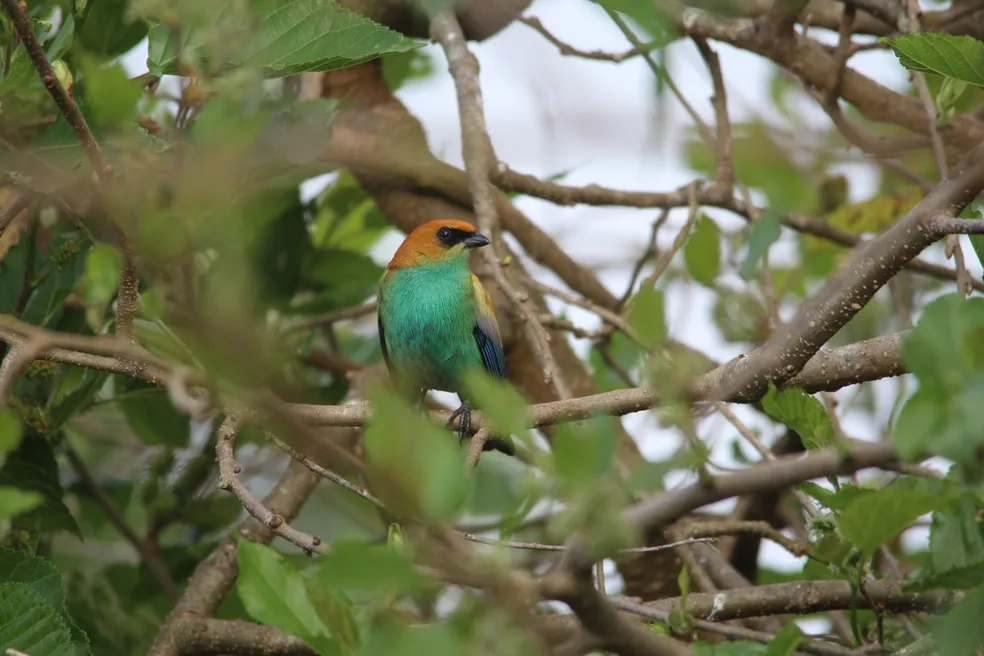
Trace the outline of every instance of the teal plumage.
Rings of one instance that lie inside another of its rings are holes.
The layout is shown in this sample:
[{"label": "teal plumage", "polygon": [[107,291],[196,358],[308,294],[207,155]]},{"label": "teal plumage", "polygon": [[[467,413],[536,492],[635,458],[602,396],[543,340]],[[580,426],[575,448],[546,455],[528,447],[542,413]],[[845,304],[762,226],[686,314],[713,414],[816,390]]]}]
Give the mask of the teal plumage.
[{"label": "teal plumage", "polygon": [[[383,355],[397,389],[408,398],[419,401],[428,389],[457,393],[462,404],[452,416],[449,425],[460,415],[459,435],[462,439],[470,433],[470,402],[463,393],[463,377],[471,370],[483,369],[494,378],[503,379],[505,375],[505,359],[494,307],[484,286],[469,269],[468,258],[471,249],[487,245],[489,240],[476,232],[474,227],[463,221],[438,220],[422,225],[410,234],[393,257],[381,281],[378,299],[378,327]],[[493,439],[485,447],[512,453],[511,445]]]}]

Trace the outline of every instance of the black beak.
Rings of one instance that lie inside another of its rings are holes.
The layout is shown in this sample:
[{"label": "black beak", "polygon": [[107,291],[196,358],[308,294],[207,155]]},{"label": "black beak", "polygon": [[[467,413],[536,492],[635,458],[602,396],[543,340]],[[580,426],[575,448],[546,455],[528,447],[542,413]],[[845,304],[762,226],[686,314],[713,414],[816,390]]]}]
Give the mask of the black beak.
[{"label": "black beak", "polygon": [[473,249],[489,245],[490,241],[487,237],[478,233],[476,233],[471,236],[463,240],[463,243],[466,248]]}]

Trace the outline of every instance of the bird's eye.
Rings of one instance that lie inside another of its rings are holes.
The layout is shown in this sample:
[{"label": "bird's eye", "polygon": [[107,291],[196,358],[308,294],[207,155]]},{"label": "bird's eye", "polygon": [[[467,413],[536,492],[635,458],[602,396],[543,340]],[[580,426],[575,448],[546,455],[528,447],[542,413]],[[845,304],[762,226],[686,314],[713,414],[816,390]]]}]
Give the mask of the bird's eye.
[{"label": "bird's eye", "polygon": [[438,231],[438,236],[443,242],[449,239],[451,235],[451,230],[445,226]]}]

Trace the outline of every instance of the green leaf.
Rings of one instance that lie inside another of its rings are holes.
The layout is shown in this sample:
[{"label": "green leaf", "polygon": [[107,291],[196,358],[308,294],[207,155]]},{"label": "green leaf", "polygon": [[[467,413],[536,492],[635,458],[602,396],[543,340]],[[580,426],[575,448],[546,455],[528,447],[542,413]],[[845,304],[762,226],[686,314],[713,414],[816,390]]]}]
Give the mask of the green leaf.
[{"label": "green leaf", "polygon": [[84,11],[76,11],[75,20],[75,33],[77,42],[89,53],[107,58],[113,58],[126,52],[135,46],[147,35],[148,25],[142,20],[130,20],[127,7],[129,0],[87,0],[84,4]]},{"label": "green leaf", "polygon": [[75,32],[75,21],[73,13],[67,13],[59,28],[57,33],[52,41],[48,45],[46,49],[46,55],[51,62],[58,60],[71,46],[74,40]]},{"label": "green leaf", "polygon": [[694,656],[763,656],[766,652],[766,646],[761,644],[747,641],[739,641],[729,641],[714,645],[703,642],[696,642],[692,644],[692,649]]},{"label": "green leaf", "polygon": [[974,656],[984,644],[984,586],[967,593],[945,616],[930,619],[934,641],[939,649],[939,653],[948,656]]},{"label": "green leaf", "polygon": [[115,393],[118,398],[116,402],[130,426],[145,444],[181,446],[186,445],[190,435],[190,422],[188,417],[179,413],[170,401],[166,390],[145,381],[117,376],[114,380]]},{"label": "green leaf", "polygon": [[[79,385],[63,396],[57,398],[51,412],[50,430],[57,431],[72,417],[88,405],[98,392],[110,374],[106,372],[93,369],[83,369],[81,376],[81,381]],[[68,382],[68,375],[64,382]]]},{"label": "green leaf", "polygon": [[664,311],[664,292],[652,286],[644,286],[628,301],[626,308],[626,319],[638,337],[639,341],[650,350],[663,343],[667,335]]},{"label": "green leaf", "polygon": [[12,648],[34,656],[76,656],[76,651],[72,641],[70,628],[57,610],[48,604],[42,596],[27,583],[9,582],[0,583],[0,645],[5,649]]},{"label": "green leaf", "polygon": [[32,83],[37,79],[37,73],[26,52],[25,48],[22,43],[14,51],[10,60],[9,70],[0,83],[0,93],[4,94],[18,91],[23,89]]},{"label": "green leaf", "polygon": [[101,304],[107,303],[116,295],[122,270],[122,257],[116,248],[108,244],[101,243],[93,246],[86,257],[85,270],[82,281],[84,287],[85,298],[92,303]]},{"label": "green leaf", "polygon": [[950,294],[936,299],[925,308],[917,324],[902,342],[901,357],[907,368],[919,381],[919,389],[907,401],[894,428],[893,437],[901,456],[907,459],[916,458],[923,454],[937,454],[960,463],[976,461],[978,448],[984,441],[984,435],[975,427],[984,423],[984,404],[979,402],[984,390],[984,298],[964,298],[959,294]]},{"label": "green leaf", "polygon": [[952,512],[934,512],[930,534],[930,546],[925,565],[916,578],[913,587],[920,589],[944,588],[957,589],[968,589],[984,584],[984,519],[978,518],[979,507],[971,498],[965,497],[957,502]]},{"label": "green leaf", "polygon": [[940,481],[931,481],[926,479],[905,478],[897,480],[881,489],[854,500],[841,514],[838,525],[840,533],[869,557],[883,544],[907,528],[916,518],[938,509],[950,501]]},{"label": "green leaf", "polygon": [[43,501],[43,497],[38,493],[29,491],[25,491],[15,487],[4,486],[0,486],[0,519],[8,519],[19,516],[26,512],[33,510]]},{"label": "green leaf", "polygon": [[9,486],[40,494],[43,499],[41,505],[26,514],[19,517],[17,521],[26,525],[30,525],[38,531],[43,532],[66,530],[81,537],[77,523],[63,501],[64,493],[60,484],[58,468],[52,448],[47,441],[39,437],[31,437],[22,441],[18,449],[10,454],[0,472],[0,486]]},{"label": "green leaf", "polygon": [[412,560],[406,555],[384,544],[378,545],[368,545],[363,542],[347,541],[337,541],[332,546],[332,550],[320,558],[315,579],[317,583],[333,590],[360,590],[382,595],[420,590],[425,587],[426,581],[415,569]]},{"label": "green leaf", "polygon": [[703,214],[697,220],[692,234],[684,247],[685,262],[692,277],[699,283],[705,286],[713,288],[714,282],[720,272],[721,258],[721,232],[715,221]]},{"label": "green leaf", "polygon": [[610,424],[603,417],[572,424],[562,424],[555,427],[555,435],[552,445],[552,461],[557,472],[573,489],[599,479],[609,472],[614,462],[615,454],[615,440]]},{"label": "green leaf", "polygon": [[798,626],[792,622],[788,622],[773,638],[767,646],[766,652],[766,656],[792,656],[798,647],[803,641],[803,636]]},{"label": "green leaf", "polygon": [[107,128],[115,128],[134,114],[137,103],[143,93],[139,80],[131,80],[119,64],[102,65],[91,59],[83,58],[84,86],[91,110],[91,120]]},{"label": "green leaf", "polygon": [[[402,52],[418,48],[421,44],[327,0],[255,0],[251,5],[255,30],[229,59],[230,66],[258,68],[268,77],[279,77],[307,72],[334,70],[367,61],[387,53]],[[176,49],[172,39],[172,30],[156,25],[150,32],[147,67],[154,74],[172,74],[177,72]],[[190,35],[184,47],[207,62],[210,57],[200,38]]]},{"label": "green leaf", "polygon": [[359,656],[416,656],[420,654],[439,656],[470,653],[469,646],[451,623],[442,624],[419,624],[411,627],[393,626],[374,627],[367,639],[367,643]]},{"label": "green leaf", "polygon": [[781,222],[778,214],[768,210],[761,219],[753,224],[749,235],[746,256],[740,268],[739,273],[743,280],[749,281],[754,278],[759,262],[765,255],[772,244],[778,240],[781,234]]},{"label": "green leaf", "polygon": [[527,402],[519,392],[507,381],[496,381],[480,370],[468,374],[464,380],[466,392],[487,417],[495,434],[504,438],[514,435],[522,435],[527,432],[530,420]]},{"label": "green leaf", "polygon": [[369,465],[367,475],[384,503],[399,515],[412,515],[420,513],[433,519],[450,520],[467,498],[468,476],[462,451],[454,435],[429,421],[426,417],[417,412],[391,391],[380,387],[373,396],[373,413],[365,432],[365,444]]},{"label": "green leaf", "polygon": [[347,653],[358,648],[361,642],[360,629],[358,622],[355,616],[357,609],[349,598],[342,593],[325,589],[316,579],[311,579],[306,582],[308,595],[322,621],[327,627],[334,638],[342,646],[342,653]]},{"label": "green leaf", "polygon": [[901,36],[893,39],[879,39],[889,44],[904,67],[915,71],[940,75],[964,81],[979,86],[984,86],[984,43],[970,36],[956,36],[940,33],[921,33]]},{"label": "green leaf", "polygon": [[17,448],[21,442],[23,435],[23,428],[20,420],[16,417],[5,407],[0,410],[0,457],[4,456],[11,451]]},{"label": "green leaf", "polygon": [[281,628],[284,632],[301,638],[323,655],[337,653],[337,646],[307,595],[304,578],[300,572],[286,561],[283,556],[271,547],[240,539],[237,550],[239,573],[237,591],[248,613],[254,620]]},{"label": "green leaf", "polygon": [[874,493],[874,490],[858,487],[852,484],[842,483],[838,490],[829,490],[811,482],[803,482],[798,487],[826,507],[835,510],[845,510],[851,503],[857,499]]},{"label": "green leaf", "polygon": [[[25,552],[0,547],[0,581],[27,584],[53,609],[58,613],[69,627],[76,656],[85,656],[90,652],[89,640],[86,634],[74,624],[65,607],[66,594],[64,581],[60,572],[51,562]],[[0,646],[4,641],[0,640]]]},{"label": "green leaf", "polygon": [[678,33],[673,24],[667,17],[665,13],[658,11],[657,6],[648,0],[592,0],[597,4],[609,9],[623,13],[638,23],[653,39],[654,48],[663,47],[679,37]]},{"label": "green leaf", "polygon": [[805,446],[809,449],[819,449],[833,443],[833,424],[822,403],[801,389],[792,388],[779,392],[771,382],[767,394],[762,400],[763,409],[771,417],[779,421],[799,434]]}]

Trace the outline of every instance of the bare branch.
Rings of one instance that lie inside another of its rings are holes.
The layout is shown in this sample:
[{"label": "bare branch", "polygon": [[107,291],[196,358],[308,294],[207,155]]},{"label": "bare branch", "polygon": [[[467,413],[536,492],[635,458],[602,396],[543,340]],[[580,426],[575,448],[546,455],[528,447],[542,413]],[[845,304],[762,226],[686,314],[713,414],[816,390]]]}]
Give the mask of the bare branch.
[{"label": "bare branch", "polygon": [[940,236],[948,235],[973,234],[984,234],[984,219],[974,220],[970,220],[950,217],[945,215],[932,218],[928,220],[926,225],[931,231]]},{"label": "bare branch", "polygon": [[536,16],[525,16],[518,19],[518,21],[534,29],[552,44],[557,47],[559,53],[564,56],[569,56],[599,61],[605,61],[617,63],[636,57],[655,48],[655,45],[636,47],[621,53],[611,53],[599,50],[587,51],[576,48],[560,40],[548,30]]},{"label": "bare branch", "polygon": [[238,620],[228,620],[208,619],[189,613],[179,618],[178,628],[174,635],[175,641],[182,646],[181,653],[205,656],[317,656],[317,652],[299,638],[285,634],[280,628]]},{"label": "bare branch", "polygon": [[239,479],[241,468],[234,459],[234,443],[240,429],[240,419],[229,415],[219,429],[219,436],[216,446],[221,481],[219,488],[233,493],[249,513],[261,522],[276,535],[296,545],[309,555],[315,552],[324,552],[326,547],[320,538],[294,529],[282,516],[272,511],[248,491]]},{"label": "bare branch", "polygon": [[432,16],[431,25],[432,38],[442,44],[457,91],[464,157],[469,186],[479,227],[493,242],[481,252],[497,284],[512,304],[536,358],[543,370],[545,382],[552,387],[558,398],[565,399],[572,396],[566,384],[561,378],[550,349],[550,337],[537,318],[537,313],[526,294],[521,294],[506,277],[497,253],[501,241],[496,204],[496,195],[489,179],[492,168],[496,160],[485,123],[477,60],[467,47],[460,25],[451,11]]}]

